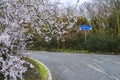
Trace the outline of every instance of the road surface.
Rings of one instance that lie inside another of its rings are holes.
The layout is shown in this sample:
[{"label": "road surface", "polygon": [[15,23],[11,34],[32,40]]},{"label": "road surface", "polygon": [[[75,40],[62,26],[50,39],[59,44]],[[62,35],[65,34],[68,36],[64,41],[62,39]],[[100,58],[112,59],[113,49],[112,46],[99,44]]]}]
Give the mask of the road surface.
[{"label": "road surface", "polygon": [[55,52],[49,52],[41,51],[43,52],[38,51],[34,51],[34,52],[31,53],[33,54],[27,54],[31,57],[38,60],[39,61],[43,62],[52,72],[54,75],[56,79],[57,80],[120,80],[120,57],[118,54],[117,56],[111,55],[104,55],[88,54],[74,54]]}]

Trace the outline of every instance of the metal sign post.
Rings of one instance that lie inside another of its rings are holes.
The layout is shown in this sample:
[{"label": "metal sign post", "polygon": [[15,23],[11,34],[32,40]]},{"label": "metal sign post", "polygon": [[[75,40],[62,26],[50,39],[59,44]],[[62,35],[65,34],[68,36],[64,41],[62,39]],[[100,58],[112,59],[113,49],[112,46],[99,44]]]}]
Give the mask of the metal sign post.
[{"label": "metal sign post", "polygon": [[86,38],[87,40],[86,36],[87,38],[86,31],[91,30],[92,30],[92,26],[90,25],[80,25],[80,30],[83,30],[85,34],[85,38],[84,41],[86,44]]},{"label": "metal sign post", "polygon": [[86,42],[86,31],[84,31],[85,33],[85,44]]}]

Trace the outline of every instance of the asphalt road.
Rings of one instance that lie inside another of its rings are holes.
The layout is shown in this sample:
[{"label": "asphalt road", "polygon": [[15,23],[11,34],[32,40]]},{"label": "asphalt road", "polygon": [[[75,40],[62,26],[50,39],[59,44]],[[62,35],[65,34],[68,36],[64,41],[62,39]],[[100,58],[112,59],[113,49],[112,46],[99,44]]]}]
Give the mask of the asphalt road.
[{"label": "asphalt road", "polygon": [[37,60],[42,62],[51,70],[54,75],[56,79],[57,80],[120,80],[120,57],[118,54],[117,56],[111,55],[104,55],[88,54],[75,54],[52,52],[43,52],[36,51],[32,52],[32,54],[27,54],[31,57],[37,59]]}]

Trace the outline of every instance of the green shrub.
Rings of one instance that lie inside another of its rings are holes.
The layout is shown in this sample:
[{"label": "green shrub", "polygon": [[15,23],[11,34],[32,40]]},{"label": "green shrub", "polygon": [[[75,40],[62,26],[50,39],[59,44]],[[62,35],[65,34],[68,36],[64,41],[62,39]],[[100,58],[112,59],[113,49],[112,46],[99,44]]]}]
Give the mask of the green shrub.
[{"label": "green shrub", "polygon": [[120,41],[119,43],[120,39],[119,37],[117,37],[111,36],[99,34],[95,35],[91,36],[91,37],[88,41],[87,46],[88,44],[87,48],[89,51],[96,52],[119,52],[120,50]]},{"label": "green shrub", "polygon": [[33,38],[33,42],[34,46],[33,45],[32,49],[37,50],[42,50],[53,51],[57,51],[58,49],[75,50],[81,50],[79,51],[83,50],[91,52],[109,52],[117,54],[119,54],[120,50],[120,36],[113,36],[101,33],[91,34],[87,34],[87,40],[85,44],[84,41],[84,34],[79,32],[77,33],[76,31],[76,34],[72,35],[74,34],[72,34],[68,36],[64,37],[65,41],[63,43],[61,39],[59,42],[56,38],[54,38],[50,41],[49,42],[45,42],[44,39],[40,38],[42,39],[35,37],[37,38]]}]

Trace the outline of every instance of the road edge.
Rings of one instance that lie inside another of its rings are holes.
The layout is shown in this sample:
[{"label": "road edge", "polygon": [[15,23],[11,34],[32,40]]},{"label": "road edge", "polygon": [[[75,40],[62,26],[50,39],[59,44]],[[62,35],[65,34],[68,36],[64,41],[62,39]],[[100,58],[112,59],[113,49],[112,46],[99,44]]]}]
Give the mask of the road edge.
[{"label": "road edge", "polygon": [[34,60],[40,64],[46,69],[47,73],[46,77],[47,75],[47,80],[53,80],[51,71],[50,70],[47,66],[40,61],[39,61],[36,59],[29,57],[27,57]]}]

